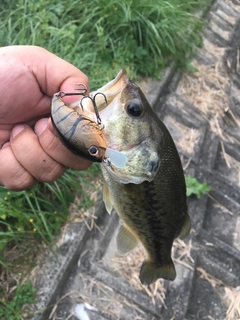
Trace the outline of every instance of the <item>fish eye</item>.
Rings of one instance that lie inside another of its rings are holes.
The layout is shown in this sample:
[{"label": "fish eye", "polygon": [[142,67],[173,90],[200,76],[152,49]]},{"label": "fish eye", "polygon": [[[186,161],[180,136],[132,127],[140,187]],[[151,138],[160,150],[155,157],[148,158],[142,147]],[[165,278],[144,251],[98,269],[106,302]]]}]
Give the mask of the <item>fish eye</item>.
[{"label": "fish eye", "polygon": [[88,150],[88,151],[91,156],[96,156],[98,153],[98,148],[97,147],[93,145],[94,146],[90,146]]},{"label": "fish eye", "polygon": [[133,117],[140,117],[143,113],[143,107],[141,103],[139,103],[132,101],[134,102],[132,102],[128,105],[126,109],[129,115]]}]

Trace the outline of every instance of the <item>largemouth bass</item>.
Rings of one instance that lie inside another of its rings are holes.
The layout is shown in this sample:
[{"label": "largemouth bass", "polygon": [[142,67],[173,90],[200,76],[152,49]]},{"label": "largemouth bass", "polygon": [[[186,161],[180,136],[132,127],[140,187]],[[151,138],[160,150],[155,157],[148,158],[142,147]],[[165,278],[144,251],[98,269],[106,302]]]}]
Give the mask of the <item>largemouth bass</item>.
[{"label": "largemouth bass", "polygon": [[[99,95],[96,101],[103,127],[102,135],[107,147],[124,155],[127,160],[124,166],[117,167],[109,161],[101,164],[103,175],[105,182],[103,196],[107,211],[111,213],[114,208],[123,222],[117,236],[117,246],[120,253],[126,253],[133,249],[140,240],[148,254],[141,267],[140,278],[142,284],[148,285],[154,282],[159,278],[174,280],[176,276],[175,268],[171,256],[173,241],[178,237],[183,238],[189,233],[190,225],[186,200],[186,186],[181,162],[175,145],[168,130],[152,109],[143,93],[137,85],[128,78],[126,71],[121,70],[115,79],[92,94],[93,97],[99,92],[103,93],[105,97]],[[92,112],[94,120],[94,113],[90,102],[86,100],[83,107],[88,113]]]}]

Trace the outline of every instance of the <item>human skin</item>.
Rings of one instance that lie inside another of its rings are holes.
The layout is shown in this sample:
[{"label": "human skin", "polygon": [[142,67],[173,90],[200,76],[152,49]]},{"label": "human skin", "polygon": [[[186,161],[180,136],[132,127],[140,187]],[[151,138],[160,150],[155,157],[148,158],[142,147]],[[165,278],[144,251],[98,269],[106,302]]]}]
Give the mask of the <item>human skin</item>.
[{"label": "human skin", "polygon": [[[41,47],[31,46],[12,46],[0,48],[0,184],[5,186],[11,190],[24,190],[30,188],[40,181],[43,182],[50,182],[54,181],[60,177],[68,167],[78,170],[84,170],[90,166],[90,162],[72,154],[61,142],[56,135],[51,122],[50,115],[50,107],[53,94],[59,91],[74,91],[75,83],[83,83],[89,88],[88,77],[77,68]],[[64,99],[67,104],[77,99],[71,96]]]}]

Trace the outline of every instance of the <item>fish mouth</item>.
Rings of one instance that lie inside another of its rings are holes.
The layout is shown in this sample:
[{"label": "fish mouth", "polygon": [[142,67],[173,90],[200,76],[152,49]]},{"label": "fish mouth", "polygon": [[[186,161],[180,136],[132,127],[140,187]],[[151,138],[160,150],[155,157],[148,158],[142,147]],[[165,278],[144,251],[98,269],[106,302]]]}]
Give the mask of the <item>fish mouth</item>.
[{"label": "fish mouth", "polygon": [[[97,106],[99,112],[107,108],[107,107],[114,99],[117,95],[123,91],[129,81],[129,79],[127,73],[125,69],[121,69],[123,70],[120,70],[116,77],[111,81],[102,87],[95,91],[90,93],[91,98],[95,97],[96,106]],[[102,94],[97,94],[100,93]],[[107,105],[106,103],[107,100]]]},{"label": "fish mouth", "polygon": [[[99,112],[100,112],[108,107],[115,98],[117,96],[121,93],[128,84],[129,80],[126,70],[122,69],[113,80],[108,83],[102,87],[96,90],[97,91],[90,92],[89,96],[86,96],[82,99],[69,104],[69,107],[80,113],[84,110],[84,114],[88,112],[88,116],[95,120],[95,114],[92,101],[94,98],[94,102]],[[92,99],[84,99],[88,97]]]}]

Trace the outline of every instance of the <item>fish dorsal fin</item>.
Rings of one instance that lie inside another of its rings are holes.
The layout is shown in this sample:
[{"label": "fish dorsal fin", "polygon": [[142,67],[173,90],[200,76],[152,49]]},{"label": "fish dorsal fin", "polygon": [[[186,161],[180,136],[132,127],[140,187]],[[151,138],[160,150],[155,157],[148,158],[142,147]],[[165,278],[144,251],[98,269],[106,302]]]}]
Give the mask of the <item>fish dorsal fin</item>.
[{"label": "fish dorsal fin", "polygon": [[182,228],[178,236],[178,238],[183,239],[189,234],[191,227],[191,223],[189,215],[187,214]]},{"label": "fish dorsal fin", "polygon": [[103,188],[103,200],[105,204],[106,209],[109,214],[111,214],[112,208],[113,210],[112,201],[109,188],[106,183],[104,183]]},{"label": "fish dorsal fin", "polygon": [[117,239],[117,248],[119,252],[119,253],[124,254],[128,253],[130,251],[135,248],[138,243],[138,240],[132,232],[127,229],[125,225],[121,225],[118,232]]},{"label": "fish dorsal fin", "polygon": [[140,274],[140,279],[141,283],[145,285],[149,285],[157,280],[157,279],[162,278],[173,281],[176,277],[176,273],[174,265],[172,259],[171,259],[168,264],[158,266],[153,262],[146,260],[144,261],[141,267]]}]

